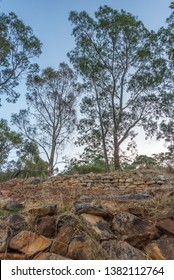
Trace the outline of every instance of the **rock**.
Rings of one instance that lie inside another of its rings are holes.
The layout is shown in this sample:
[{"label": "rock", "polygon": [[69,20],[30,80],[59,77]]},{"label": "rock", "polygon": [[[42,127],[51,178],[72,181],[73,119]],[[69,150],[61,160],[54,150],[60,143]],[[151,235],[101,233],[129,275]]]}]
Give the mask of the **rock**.
[{"label": "rock", "polygon": [[138,248],[143,246],[146,242],[154,238],[158,238],[158,233],[155,227],[156,226],[151,226],[149,223],[134,215],[127,212],[121,212],[114,216],[112,223],[112,227],[115,234],[120,234],[122,239],[122,240],[126,241],[132,245],[133,246],[138,247]]},{"label": "rock", "polygon": [[174,260],[174,238],[170,238],[169,237],[165,238],[161,238],[156,241],[154,241],[151,243],[147,245],[145,249],[148,255],[154,260]]},{"label": "rock", "polygon": [[10,192],[11,194],[10,190],[1,190],[0,192],[3,197],[10,197]]},{"label": "rock", "polygon": [[127,178],[126,181],[126,183],[133,183],[133,178]]},{"label": "rock", "polygon": [[22,229],[27,225],[25,220],[23,216],[19,215],[15,214],[17,215],[10,215],[7,219],[7,223],[10,228],[15,231],[21,230]]},{"label": "rock", "polygon": [[114,196],[114,200],[118,201],[122,202],[121,201],[125,202],[123,201],[131,201],[144,200],[150,198],[151,195],[147,192],[141,192],[143,193],[128,194],[123,195],[119,196]]},{"label": "rock", "polygon": [[50,250],[51,253],[60,254],[63,256],[66,256],[68,249],[68,247],[70,243],[73,238],[74,233],[76,229],[72,225],[64,224],[60,229],[60,230],[55,238],[54,237],[53,243]]},{"label": "rock", "polygon": [[124,241],[108,240],[110,241],[106,241],[102,242],[102,248],[106,251],[107,255],[107,259],[114,260],[143,260],[147,259],[146,255],[140,250],[136,248],[135,248],[126,242]]},{"label": "rock", "polygon": [[124,241],[119,241],[117,244],[116,248],[116,252],[115,252],[118,258],[118,259],[123,260],[146,260],[147,258],[147,256],[140,250],[136,248],[135,248],[128,243]]},{"label": "rock", "polygon": [[38,252],[42,251],[46,249],[51,246],[52,242],[53,241],[43,236],[37,234],[30,231],[22,231],[19,233],[11,239],[9,246],[11,249],[15,249],[22,252],[28,256],[31,256]]},{"label": "rock", "polygon": [[[119,173],[115,172],[107,174],[95,174],[60,176],[56,176],[43,180],[37,179],[31,180],[15,179],[0,183],[0,249],[2,258],[16,258],[14,253],[20,253],[18,258],[33,259],[58,260],[63,258],[78,259],[146,259],[146,255],[143,253],[148,244],[153,254],[161,254],[163,259],[169,258],[162,252],[166,249],[161,245],[162,243],[160,236],[163,235],[163,240],[167,238],[164,234],[170,236],[170,247],[168,251],[172,250],[171,240],[174,239],[174,210],[173,206],[174,190],[174,175],[170,174],[170,178],[159,178],[160,171],[156,172],[149,169],[142,169],[141,172],[135,171],[131,171]],[[28,211],[23,211],[18,215],[11,215],[22,209],[23,205],[20,201],[26,201],[27,209],[32,208]],[[60,202],[63,206],[61,208],[61,215],[58,213],[56,204]],[[44,202],[40,207],[34,207],[41,197]],[[84,199],[80,202],[80,195]],[[48,192],[42,192],[47,188]]]},{"label": "rock", "polygon": [[60,216],[57,222],[57,229],[58,233],[56,237],[54,238],[53,243],[51,247],[50,252],[58,254],[61,254],[62,256],[66,256],[68,249],[68,247],[70,243],[73,238],[74,234],[76,230],[76,227],[78,223],[78,219],[73,215],[68,214],[64,214]]},{"label": "rock", "polygon": [[101,178],[104,180],[112,181],[114,178],[114,177],[109,175],[105,175]]},{"label": "rock", "polygon": [[147,183],[145,184],[149,185],[152,185],[158,183],[154,180],[149,180],[145,182]]},{"label": "rock", "polygon": [[29,212],[31,214],[38,217],[42,217],[48,215],[53,216],[51,215],[56,215],[57,213],[57,205],[46,205],[46,206],[35,208],[30,209]]},{"label": "rock", "polygon": [[149,213],[147,208],[146,208],[139,206],[136,205],[132,207],[128,207],[126,211],[138,217],[143,218],[147,217]]},{"label": "rock", "polygon": [[169,180],[170,178],[170,177],[164,174],[158,174],[158,176],[154,176],[154,178],[153,179],[157,181],[160,181],[165,182]]},{"label": "rock", "polygon": [[110,260],[110,259],[114,260],[118,260],[118,258],[115,252],[116,245],[118,241],[116,240],[106,240],[108,241],[103,241],[101,244],[102,251],[105,256],[105,259]]},{"label": "rock", "polygon": [[174,237],[174,221],[170,219],[165,219],[158,221],[157,225],[156,223],[157,228],[161,230],[162,232]]},{"label": "rock", "polygon": [[119,183],[125,183],[127,181],[124,179],[119,179]]},{"label": "rock", "polygon": [[134,184],[137,185],[144,185],[144,181],[134,181]]},{"label": "rock", "polygon": [[7,200],[3,208],[5,210],[11,211],[15,211],[20,210],[24,208],[24,204],[22,202],[10,200]]},{"label": "rock", "polygon": [[101,207],[107,212],[109,217],[112,218],[113,218],[116,213],[116,209],[115,202],[112,202],[112,204],[109,200],[109,202],[105,201],[106,202],[101,202]]},{"label": "rock", "polygon": [[149,187],[154,188],[158,188],[162,185],[161,184],[155,183],[150,185],[149,186]]},{"label": "rock", "polygon": [[27,181],[31,184],[38,184],[44,181],[46,179],[43,179],[39,177],[31,177],[30,179],[29,177]]},{"label": "rock", "polygon": [[87,200],[92,200],[96,198],[98,198],[94,195],[81,195],[79,199],[82,200],[86,201]]},{"label": "rock", "polygon": [[76,202],[74,204],[76,214],[80,214],[84,213],[91,214],[96,216],[100,216],[104,218],[105,218],[109,216],[109,213],[108,213],[103,209],[99,206],[93,203]]},{"label": "rock", "polygon": [[80,215],[81,218],[85,228],[87,228],[88,231],[90,235],[94,237],[98,240],[103,241],[101,240],[106,240],[115,238],[115,237],[113,233],[110,228],[109,223],[106,222],[102,217],[96,216],[89,214],[85,214],[85,213]]},{"label": "rock", "polygon": [[0,253],[5,253],[7,251],[9,238],[9,233],[8,229],[4,228],[0,228]]},{"label": "rock", "polygon": [[68,214],[64,214],[60,216],[59,217],[57,223],[57,230],[59,231],[60,228],[65,224],[67,224],[73,226],[77,223],[78,223],[78,218],[74,215]]},{"label": "rock", "polygon": [[67,256],[72,259],[77,260],[89,260],[96,259],[99,254],[99,249],[94,241],[84,232],[77,232],[74,236],[73,240],[70,243],[68,249]]},{"label": "rock", "polygon": [[46,237],[50,238],[55,236],[57,232],[56,225],[56,221],[54,217],[50,216],[47,216],[39,218],[38,222],[37,220],[36,230],[39,235],[42,235]]},{"label": "rock", "polygon": [[[151,196],[151,194],[147,192],[140,192],[142,193],[128,194],[123,195],[107,194],[100,194],[100,199],[106,200],[110,200],[112,201],[114,200],[120,202],[138,201],[143,200],[149,199]],[[81,195],[80,198],[80,200],[85,200],[83,201],[90,200],[98,199],[98,195]],[[123,186],[123,190],[125,187],[126,186]],[[135,187],[136,189],[136,184]]]},{"label": "rock", "polygon": [[41,252],[43,253],[39,253],[35,258],[34,256],[33,260],[71,260],[69,259],[64,257],[59,254],[57,254],[46,252]]},{"label": "rock", "polygon": [[26,258],[27,257],[23,254],[11,253],[0,253],[0,260],[25,260]]}]

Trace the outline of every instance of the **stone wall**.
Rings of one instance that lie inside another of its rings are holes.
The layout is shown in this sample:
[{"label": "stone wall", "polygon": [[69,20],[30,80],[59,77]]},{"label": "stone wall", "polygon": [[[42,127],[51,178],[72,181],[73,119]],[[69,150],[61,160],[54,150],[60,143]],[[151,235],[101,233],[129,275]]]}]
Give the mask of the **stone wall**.
[{"label": "stone wall", "polygon": [[173,176],[156,171],[150,170],[138,170],[140,171],[120,172],[109,174],[95,174],[64,176],[59,176],[46,179],[32,178],[25,180],[18,180],[16,179],[0,184],[0,211],[1,215],[0,224],[0,259],[78,259],[125,259],[129,260],[144,259],[174,259],[174,193]]}]

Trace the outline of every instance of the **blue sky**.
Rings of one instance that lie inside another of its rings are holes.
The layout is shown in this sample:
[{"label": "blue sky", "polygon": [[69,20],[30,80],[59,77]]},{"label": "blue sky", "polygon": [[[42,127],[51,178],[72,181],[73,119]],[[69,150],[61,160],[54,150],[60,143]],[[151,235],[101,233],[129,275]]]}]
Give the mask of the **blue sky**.
[{"label": "blue sky", "polygon": [[165,20],[169,15],[171,11],[169,8],[170,0],[1,0],[1,10],[6,13],[12,11],[16,13],[18,17],[24,21],[24,23],[31,26],[36,36],[40,39],[43,44],[43,52],[38,62],[42,68],[49,66],[56,68],[61,61],[68,61],[66,56],[67,52],[73,48],[74,44],[73,37],[71,36],[72,28],[71,24],[68,20],[68,17],[71,10],[81,11],[85,10],[92,15],[97,10],[99,6],[107,4],[113,8],[118,10],[122,9],[135,15],[144,23],[147,28],[156,30],[161,26],[165,24]]},{"label": "blue sky", "polygon": [[[143,21],[144,24],[148,29],[157,31],[160,27],[165,25],[166,18],[170,15],[171,11],[169,7],[171,0],[0,0],[0,11],[7,13],[11,11],[15,12],[19,18],[27,25],[31,26],[35,34],[43,44],[43,52],[39,59],[34,60],[43,68],[50,66],[56,69],[59,63],[63,61],[69,62],[66,55],[74,46],[74,41],[71,35],[72,29],[71,23],[68,20],[69,13],[73,10],[79,11],[86,10],[92,16],[97,9],[102,5],[107,5],[118,10],[122,9],[138,17],[138,19]],[[1,104],[3,105],[0,109],[0,117],[10,120],[11,113],[17,112],[24,107],[25,99],[25,87],[21,86],[19,89],[21,92],[21,96],[16,104],[11,104],[4,102]],[[149,142],[153,153],[154,152],[161,149],[160,143],[156,143],[154,144]],[[139,140],[140,142],[143,136],[139,135]],[[145,151],[145,146],[141,151]],[[141,150],[141,144],[140,146],[140,152]]]}]

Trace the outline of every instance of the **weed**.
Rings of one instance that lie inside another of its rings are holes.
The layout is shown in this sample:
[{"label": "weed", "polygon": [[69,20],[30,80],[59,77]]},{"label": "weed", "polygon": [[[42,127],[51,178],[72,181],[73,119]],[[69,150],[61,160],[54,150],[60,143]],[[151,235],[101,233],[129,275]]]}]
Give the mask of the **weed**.
[{"label": "weed", "polygon": [[8,212],[4,210],[0,210],[0,219],[3,220],[7,218],[8,214]]},{"label": "weed", "polygon": [[70,211],[72,207],[71,205],[62,205],[60,209],[59,208],[60,212],[61,213],[62,213]]}]

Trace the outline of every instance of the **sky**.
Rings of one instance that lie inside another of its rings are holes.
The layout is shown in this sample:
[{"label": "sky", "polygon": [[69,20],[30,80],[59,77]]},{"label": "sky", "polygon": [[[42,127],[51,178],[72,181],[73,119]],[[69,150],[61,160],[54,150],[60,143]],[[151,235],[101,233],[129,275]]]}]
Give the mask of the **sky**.
[{"label": "sky", "polygon": [[[64,61],[69,64],[67,56],[68,51],[72,50],[75,45],[74,40],[71,34],[72,32],[72,27],[68,19],[69,14],[71,10],[79,11],[86,10],[92,17],[99,6],[106,5],[118,10],[122,9],[138,17],[148,29],[157,31],[161,26],[165,26],[165,21],[172,11],[169,7],[171,0],[0,0],[0,11],[7,13],[13,11],[24,23],[32,28],[35,35],[39,38],[43,45],[42,54],[39,58],[33,61],[36,62],[40,65],[41,69],[51,66],[55,69],[57,69],[60,62]],[[16,104],[10,104],[3,101],[0,110],[0,117],[9,120],[12,113],[18,112],[22,108],[24,107],[25,101],[25,88],[23,84],[19,89],[21,96]],[[162,143],[151,140],[144,142],[144,135],[142,131],[137,138],[139,152],[142,154],[147,154],[156,153],[165,150]]]}]

